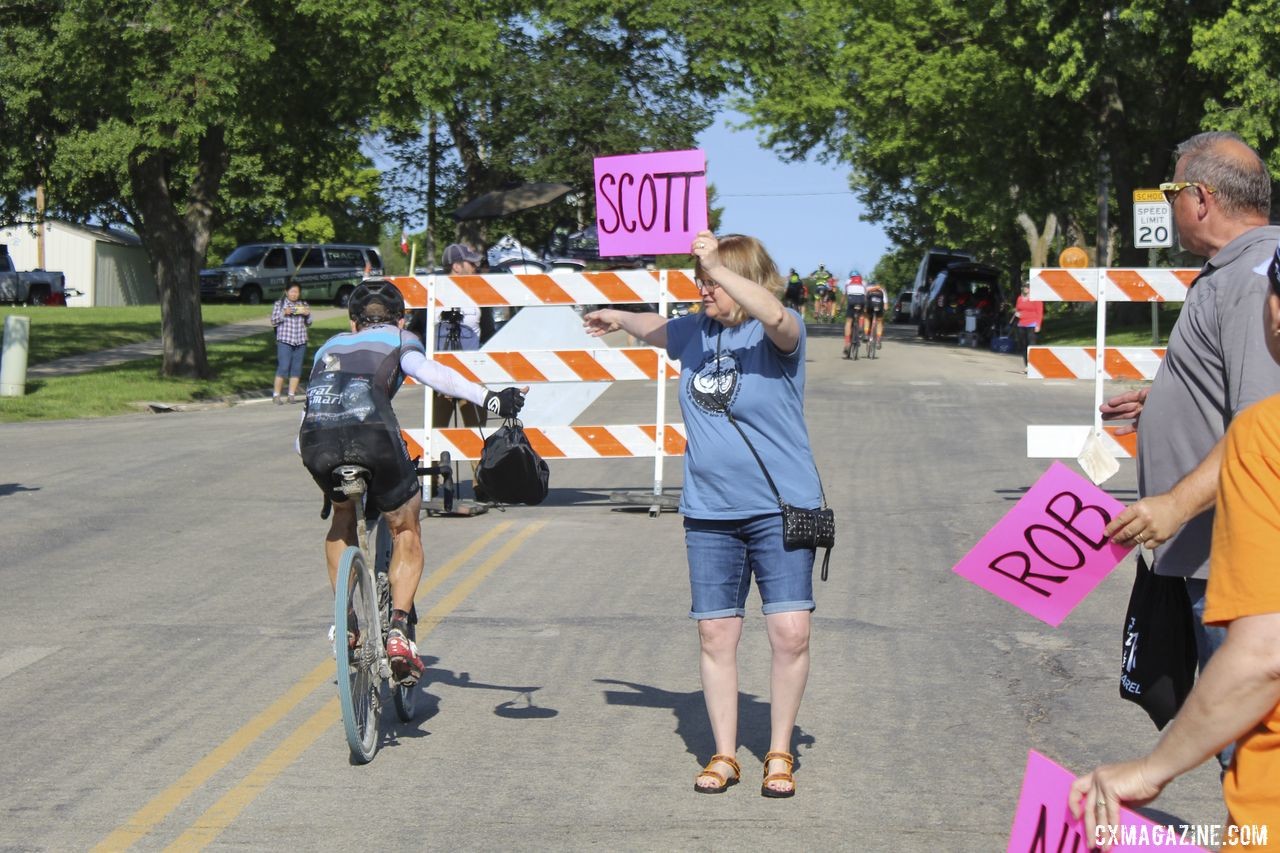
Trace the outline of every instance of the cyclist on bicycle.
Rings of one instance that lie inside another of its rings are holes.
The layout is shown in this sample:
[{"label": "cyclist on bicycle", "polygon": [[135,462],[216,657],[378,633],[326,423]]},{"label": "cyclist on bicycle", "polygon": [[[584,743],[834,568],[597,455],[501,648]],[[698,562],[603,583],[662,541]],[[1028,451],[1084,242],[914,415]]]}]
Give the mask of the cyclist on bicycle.
[{"label": "cyclist on bicycle", "polygon": [[883,335],[884,319],[888,302],[887,292],[879,283],[873,283],[866,288],[866,309],[863,321],[864,333],[868,335],[874,330],[876,349],[880,348]]},{"label": "cyclist on bicycle", "polygon": [[406,374],[441,393],[470,401],[503,418],[516,416],[524,402],[524,389],[509,387],[496,392],[469,381],[454,370],[427,359],[422,341],[404,329],[405,304],[399,290],[389,280],[366,280],[353,291],[348,304],[351,331],[333,336],[316,351],[307,389],[306,409],[299,434],[299,447],[305,467],[333,503],[332,522],[324,543],[331,586],[335,584],[339,561],[345,548],[357,544],[357,507],[336,490],[332,471],[342,464],[357,464],[372,471],[366,499],[386,518],[394,542],[388,574],[392,596],[392,614],[386,650],[395,678],[403,684],[416,683],[424,668],[408,636],[408,620],[423,568],[420,519],[421,493],[416,468],[403,441],[391,403]]},{"label": "cyclist on bicycle", "polygon": [[863,320],[862,316],[866,307],[867,289],[860,274],[856,270],[852,270],[844,288],[846,307],[843,356],[849,358],[853,345],[853,332],[856,322],[858,330],[861,330]]}]

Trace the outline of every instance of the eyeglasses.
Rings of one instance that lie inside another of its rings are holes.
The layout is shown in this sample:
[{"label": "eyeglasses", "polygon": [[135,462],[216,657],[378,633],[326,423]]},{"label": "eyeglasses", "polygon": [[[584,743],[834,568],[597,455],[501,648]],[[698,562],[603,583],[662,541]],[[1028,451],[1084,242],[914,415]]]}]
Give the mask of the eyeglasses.
[{"label": "eyeglasses", "polygon": [[701,279],[696,279],[695,282],[698,289],[709,293],[715,290],[719,286],[717,282]]},{"label": "eyeglasses", "polygon": [[1180,182],[1169,182],[1161,183],[1158,188],[1165,198],[1166,203],[1172,205],[1179,193],[1188,188],[1195,187],[1205,192],[1212,193],[1216,192],[1216,189],[1204,183],[1192,181],[1184,181]]}]

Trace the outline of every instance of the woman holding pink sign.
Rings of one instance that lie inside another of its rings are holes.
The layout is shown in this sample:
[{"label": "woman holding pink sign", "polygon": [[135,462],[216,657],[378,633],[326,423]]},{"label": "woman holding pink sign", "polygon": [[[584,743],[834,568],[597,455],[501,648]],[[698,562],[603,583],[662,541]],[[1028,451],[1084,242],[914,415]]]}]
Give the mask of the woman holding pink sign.
[{"label": "woman holding pink sign", "polygon": [[679,400],[688,438],[681,500],[692,595],[690,617],[698,621],[701,679],[716,750],[694,782],[697,793],[721,793],[738,782],[738,678],[736,657],[752,575],[759,591],[771,650],[771,736],[764,762],[763,797],[783,798],[794,796],[792,737],[809,670],[810,614],[814,608],[812,574],[816,549],[784,546],[779,500],[808,509],[824,503],[804,421],[805,329],[799,313],[782,305],[784,282],[773,260],[756,238],[700,232],[694,241],[695,277],[702,296],[702,312],[669,320],[655,313],[636,314],[606,309],[585,315],[586,331],[595,337],[620,329],[666,351],[681,363]]}]

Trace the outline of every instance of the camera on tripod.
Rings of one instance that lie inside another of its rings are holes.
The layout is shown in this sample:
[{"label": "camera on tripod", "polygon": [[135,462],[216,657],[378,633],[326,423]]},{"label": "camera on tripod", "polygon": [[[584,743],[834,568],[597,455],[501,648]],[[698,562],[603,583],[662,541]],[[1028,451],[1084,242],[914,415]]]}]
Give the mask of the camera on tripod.
[{"label": "camera on tripod", "polygon": [[456,324],[461,324],[463,320],[463,313],[461,309],[453,308],[455,309],[447,309],[441,312],[440,317],[440,322],[444,322]]}]

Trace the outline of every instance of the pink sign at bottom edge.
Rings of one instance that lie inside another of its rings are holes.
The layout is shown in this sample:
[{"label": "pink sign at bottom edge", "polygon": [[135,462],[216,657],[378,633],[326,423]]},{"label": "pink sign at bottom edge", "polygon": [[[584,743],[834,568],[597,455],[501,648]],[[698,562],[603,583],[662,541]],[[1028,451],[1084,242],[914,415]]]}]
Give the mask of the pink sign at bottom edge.
[{"label": "pink sign at bottom edge", "polygon": [[[1034,750],[1029,750],[1024,778],[1006,853],[1029,853],[1033,851],[1077,851],[1081,853],[1093,848],[1086,837],[1083,821],[1072,817],[1068,809],[1070,790],[1075,777],[1071,772]],[[1126,808],[1121,808],[1120,828],[1133,827],[1139,837],[1144,826],[1149,839],[1157,832],[1162,843],[1139,845],[1117,843],[1111,849],[1120,853],[1150,850],[1155,846],[1207,853],[1203,848],[1180,841],[1174,828],[1158,824]]]}]

